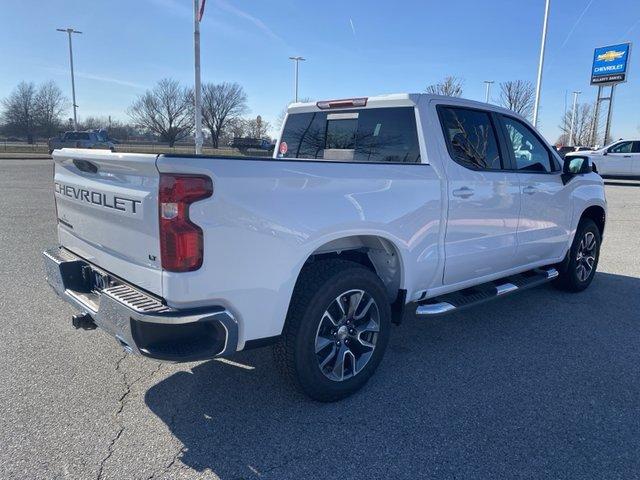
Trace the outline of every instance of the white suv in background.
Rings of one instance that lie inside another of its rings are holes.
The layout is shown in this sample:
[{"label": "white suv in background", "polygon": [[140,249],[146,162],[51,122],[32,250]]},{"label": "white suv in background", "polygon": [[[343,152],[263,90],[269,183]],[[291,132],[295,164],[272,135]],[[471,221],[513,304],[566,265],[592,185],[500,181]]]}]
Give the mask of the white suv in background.
[{"label": "white suv in background", "polygon": [[620,140],[598,150],[586,152],[572,152],[567,154],[566,157],[575,156],[588,156],[597,172],[602,175],[617,176],[636,176],[640,177],[640,140]]}]

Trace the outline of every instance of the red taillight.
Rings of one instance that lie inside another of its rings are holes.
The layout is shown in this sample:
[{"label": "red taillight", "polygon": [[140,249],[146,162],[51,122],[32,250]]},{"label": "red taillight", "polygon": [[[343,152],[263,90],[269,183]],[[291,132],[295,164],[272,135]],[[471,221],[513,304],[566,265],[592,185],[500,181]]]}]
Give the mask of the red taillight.
[{"label": "red taillight", "polygon": [[159,191],[159,213],[161,258],[162,268],[169,271],[178,272],[184,272],[196,270],[202,265],[203,257],[203,233],[201,228],[190,221],[189,216],[189,207],[191,203],[210,197],[213,192],[212,180],[206,176],[175,174],[160,174]]},{"label": "red taillight", "polygon": [[365,107],[367,103],[368,97],[362,97],[358,98],[336,100],[318,101],[316,104],[317,107],[321,109],[341,108],[358,107]]}]

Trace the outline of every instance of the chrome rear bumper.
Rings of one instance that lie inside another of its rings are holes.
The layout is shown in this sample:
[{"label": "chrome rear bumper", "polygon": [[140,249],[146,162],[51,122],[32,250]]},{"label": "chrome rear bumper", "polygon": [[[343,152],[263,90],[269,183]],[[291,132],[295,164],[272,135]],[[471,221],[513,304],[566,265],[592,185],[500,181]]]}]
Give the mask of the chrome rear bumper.
[{"label": "chrome rear bumper", "polygon": [[[237,350],[238,326],[234,318],[225,308],[216,306],[189,310],[177,310],[165,305],[162,300],[119,279],[63,248],[54,248],[43,252],[47,281],[58,295],[81,312],[90,315],[96,325],[117,339],[123,347],[132,352],[160,360],[173,361],[196,361],[231,354]],[[110,280],[99,288],[87,286],[87,272],[97,272]]]}]

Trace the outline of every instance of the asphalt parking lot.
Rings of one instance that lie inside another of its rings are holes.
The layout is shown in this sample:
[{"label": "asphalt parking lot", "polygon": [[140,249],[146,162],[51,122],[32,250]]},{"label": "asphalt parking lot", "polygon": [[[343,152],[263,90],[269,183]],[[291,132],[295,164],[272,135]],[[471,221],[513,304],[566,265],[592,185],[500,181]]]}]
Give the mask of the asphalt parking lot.
[{"label": "asphalt parking lot", "polygon": [[438,320],[409,320],[393,330],[390,345],[380,369],[362,392],[336,404],[317,404],[291,392],[273,368],[270,348],[237,354],[231,362],[215,361],[180,365],[162,364],[126,355],[112,339],[99,331],[75,331],[70,324],[71,307],[57,299],[42,278],[40,252],[55,242],[51,178],[52,165],[50,160],[0,160],[0,330],[0,479],[52,478],[105,479],[220,478],[226,480],[249,478],[287,479],[310,478],[444,478],[517,479],[566,478],[623,479],[640,478],[640,181],[607,181],[609,216],[599,271],[591,288],[582,294],[565,294],[546,286]]}]

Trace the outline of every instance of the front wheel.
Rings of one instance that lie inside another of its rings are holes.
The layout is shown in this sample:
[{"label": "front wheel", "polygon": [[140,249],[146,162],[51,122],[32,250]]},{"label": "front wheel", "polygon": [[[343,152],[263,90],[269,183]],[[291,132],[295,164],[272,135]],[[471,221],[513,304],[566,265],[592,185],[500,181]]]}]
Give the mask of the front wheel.
[{"label": "front wheel", "polygon": [[382,358],[388,342],[391,320],[390,305],[385,288],[377,275],[370,270],[356,263],[334,259],[317,261],[305,267],[296,285],[281,341],[274,347],[274,357],[279,367],[300,391],[313,399],[326,402],[338,400],[350,395],[362,387],[373,374]]},{"label": "front wheel", "polygon": [[585,290],[590,284],[594,278],[599,258],[601,242],[601,237],[599,229],[593,220],[589,219],[583,219],[578,226],[574,240],[565,260],[559,266],[558,270],[560,274],[555,285],[564,290],[574,292],[579,292]]}]

